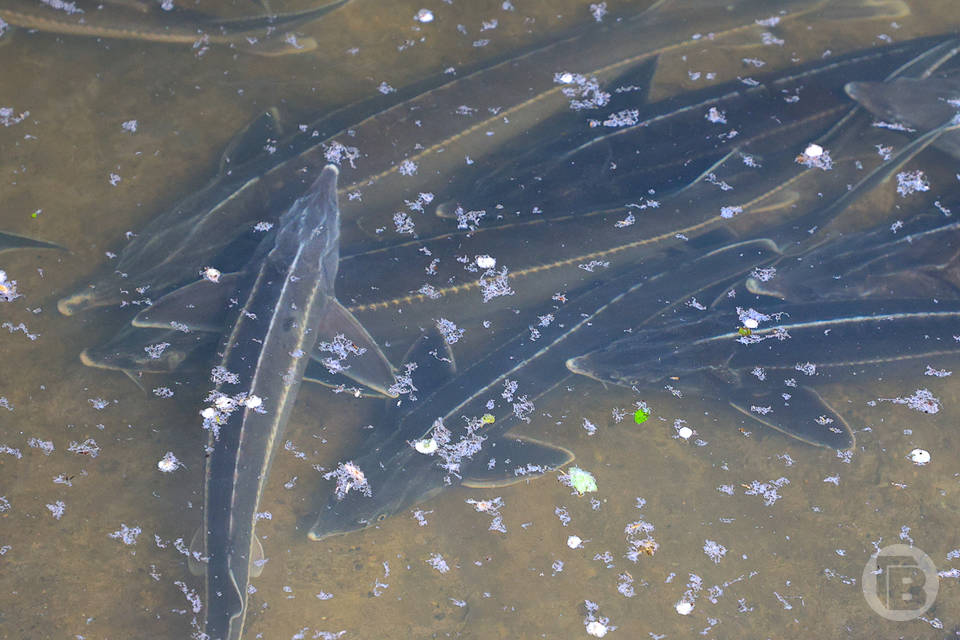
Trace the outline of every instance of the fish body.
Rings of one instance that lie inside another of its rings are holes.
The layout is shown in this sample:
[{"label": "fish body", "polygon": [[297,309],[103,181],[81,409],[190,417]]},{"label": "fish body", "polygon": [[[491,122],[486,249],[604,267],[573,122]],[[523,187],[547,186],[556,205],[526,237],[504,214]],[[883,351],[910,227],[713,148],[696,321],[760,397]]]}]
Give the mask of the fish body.
[{"label": "fish body", "polygon": [[[960,123],[960,69],[953,68],[947,75],[926,75],[922,77],[904,77],[885,82],[852,82],[846,85],[847,94],[877,117],[891,125],[900,125],[909,130],[927,132],[947,122]],[[941,136],[934,146],[960,160],[960,131],[954,131]]]},{"label": "fish body", "polygon": [[[495,486],[513,483],[561,466],[574,458],[572,453],[561,447],[509,434],[524,406],[556,386],[568,375],[563,363],[572,356],[606,344],[662,309],[664,297],[680,302],[683,293],[741,277],[746,270],[777,257],[776,247],[768,241],[748,242],[686,261],[671,255],[622,275],[585,287],[584,291],[551,312],[548,324],[524,330],[432,390],[418,381],[416,368],[412,379],[419,397],[411,409],[400,414],[396,424],[375,432],[350,462],[365,474],[373,495],[358,493],[334,496],[322,506],[307,535],[316,541],[370,526],[455,484],[467,486]],[[423,454],[412,443],[438,441],[437,454]],[[437,357],[429,355],[420,359],[431,371]],[[685,292],[677,292],[676,282],[684,283]],[[488,414],[495,420],[484,422],[481,417]],[[492,457],[499,463],[488,465]]]},{"label": "fish body", "polygon": [[194,351],[212,347],[217,343],[216,336],[198,333],[187,333],[173,328],[149,329],[141,329],[128,324],[104,344],[85,349],[79,358],[87,366],[96,368],[116,370],[131,373],[170,373],[179,368]]},{"label": "fish body", "polygon": [[776,277],[765,281],[752,277],[746,280],[746,289],[756,295],[773,297],[793,303],[871,298],[906,298],[955,299],[960,297],[960,224],[938,213],[918,216],[905,221],[903,228],[893,232],[888,223],[872,230],[847,234],[816,246],[806,253],[786,259],[777,264]]},{"label": "fish body", "polygon": [[[222,160],[220,171],[210,184],[157,217],[119,253],[119,261],[93,283],[59,300],[58,309],[66,315],[120,301],[120,289],[149,287],[152,295],[160,295],[193,278],[198,271],[218,259],[239,253],[224,251],[259,222],[274,222],[268,212],[285,210],[308,186],[304,176],[319,170],[331,158],[357,164],[355,171],[345,165],[340,196],[348,212],[344,229],[344,246],[384,246],[393,235],[380,233],[405,196],[412,201],[418,191],[428,190],[422,181],[441,184],[463,169],[449,157],[461,153],[474,159],[493,158],[506,143],[525,135],[537,123],[562,114],[575,119],[563,84],[559,84],[543,69],[573,67],[601,81],[631,77],[633,70],[645,76],[649,64],[658,54],[697,45],[696,37],[677,42],[670,34],[688,30],[691,17],[707,22],[716,37],[756,31],[755,19],[770,12],[766,1],[745,0],[714,8],[695,1],[659,1],[646,11],[617,23],[577,31],[553,41],[485,64],[454,79],[444,77],[330,113],[302,131],[286,136],[273,114],[258,119],[232,142]],[[826,18],[839,10],[839,20],[864,12],[868,15],[899,13],[903,3],[893,0],[881,2],[788,0],[778,3],[780,21],[819,12]],[[417,232],[430,235],[450,226],[447,220],[433,224],[421,219]],[[452,117],[461,105],[472,105],[471,114]],[[123,287],[118,286],[115,270],[128,275]]]},{"label": "fish body", "polygon": [[262,243],[238,290],[239,303],[231,329],[223,342],[217,389],[213,394],[215,416],[205,415],[205,425],[210,431],[205,472],[203,528],[200,533],[206,565],[206,634],[213,640],[239,640],[247,612],[247,596],[250,577],[258,572],[262,553],[255,531],[257,506],[268,477],[271,461],[282,437],[310,352],[322,333],[321,328],[334,298],[333,285],[338,265],[339,217],[336,196],[337,170],[331,166],[324,169],[308,192],[280,217],[276,237]]},{"label": "fish body", "polygon": [[[843,86],[851,79],[883,81],[899,67],[945,39],[926,38],[858,51],[700,90],[685,93],[654,103],[646,103],[644,94],[633,91],[615,94],[602,113],[612,114],[608,119],[559,128],[548,122],[529,138],[541,141],[458,193],[458,202],[468,209],[495,207],[526,214],[534,206],[546,216],[570,213],[583,201],[593,204],[643,200],[655,192],[658,200],[688,184],[734,148],[747,149],[756,164],[772,149],[795,148],[823,134],[850,106]],[[458,204],[446,202],[437,207],[438,214],[453,217]]]},{"label": "fish body", "polygon": [[[549,292],[569,290],[612,276],[640,260],[653,259],[665,246],[694,245],[705,251],[737,236],[728,232],[739,227],[745,237],[767,234],[780,240],[796,235],[807,245],[821,242],[816,235],[810,240],[807,229],[823,227],[848,205],[885,179],[936,138],[932,131],[899,150],[897,155],[864,176],[860,169],[836,179],[839,189],[831,202],[818,168],[797,173],[791,148],[781,153],[778,161],[768,154],[764,170],[749,168],[746,173],[739,153],[730,153],[729,158],[706,174],[715,176],[713,183],[703,179],[678,194],[664,200],[662,209],[644,213],[643,228],[621,229],[617,221],[630,214],[629,208],[523,221],[419,239],[401,245],[348,254],[343,260],[338,287],[352,296],[344,318],[357,313],[366,325],[347,336],[371,352],[346,372],[354,381],[381,394],[393,379],[389,364],[364,329],[369,329],[382,340],[403,341],[410,328],[432,323],[439,317],[449,318],[472,334],[471,318],[461,317],[464,307],[462,295],[480,296],[479,288],[484,278],[465,282],[459,263],[442,260],[438,277],[453,284],[428,293],[410,291],[409,277],[395,264],[420,260],[419,248],[428,241],[433,252],[454,251],[458,254],[480,254],[492,244],[498,247],[498,256],[512,269],[504,278],[518,289],[516,295],[505,299],[512,305],[545,302]],[[134,324],[168,330],[171,322],[198,331],[221,331],[227,325],[229,289],[201,281],[163,297],[134,320]],[[822,143],[838,154],[856,155],[863,127],[869,129],[869,119],[863,119],[862,126],[836,126]],[[810,210],[781,232],[770,228],[798,210],[797,193],[821,194],[803,207]],[[948,40],[918,55],[903,71],[924,64],[953,41]],[[725,218],[719,197],[742,206],[738,221]],[[238,142],[224,157],[226,167],[243,157],[243,144]],[[728,193],[719,190],[715,181],[728,179],[736,188]],[[163,261],[163,243],[145,240]],[[270,130],[273,119],[265,116],[263,124],[250,128]],[[132,359],[142,359],[144,344],[135,349]],[[378,283],[375,291],[366,286],[371,279]],[[783,172],[773,170],[777,163],[786,165]],[[871,144],[863,155],[875,156]],[[456,271],[444,271],[448,263]],[[220,230],[207,229],[217,237]],[[848,180],[857,184],[848,190]]]},{"label": "fish body", "polygon": [[[736,314],[713,314],[700,322],[683,323],[637,332],[597,350],[568,360],[567,367],[575,373],[624,387],[647,386],[669,379],[687,383],[706,393],[728,401],[748,415],[808,443],[840,449],[853,447],[853,431],[808,387],[832,380],[836,372],[847,372],[919,358],[932,357],[960,352],[960,344],[953,338],[960,319],[960,303],[935,303],[919,300],[858,300],[775,306],[758,315],[751,314],[762,326],[744,332]],[[750,410],[765,403],[773,403],[755,416]],[[831,416],[819,422],[820,416]]]},{"label": "fish body", "polygon": [[252,54],[271,56],[302,53],[316,49],[317,43],[311,38],[295,39],[288,31],[278,32],[280,28],[290,28],[319,18],[345,4],[350,0],[338,0],[327,5],[300,12],[225,19],[179,8],[167,12],[155,3],[108,3],[70,2],[57,7],[52,4],[27,0],[5,0],[0,7],[0,19],[15,27],[65,35],[196,45],[210,43],[231,45]]}]

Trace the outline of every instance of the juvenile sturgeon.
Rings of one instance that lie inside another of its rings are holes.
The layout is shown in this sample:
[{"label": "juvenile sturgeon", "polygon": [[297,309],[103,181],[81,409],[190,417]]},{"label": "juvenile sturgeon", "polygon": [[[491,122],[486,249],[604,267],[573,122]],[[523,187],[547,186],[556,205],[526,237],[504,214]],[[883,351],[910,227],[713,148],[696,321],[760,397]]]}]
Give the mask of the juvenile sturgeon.
[{"label": "juvenile sturgeon", "polygon": [[[900,125],[909,130],[926,132],[936,128],[949,121],[960,124],[960,70],[956,63],[955,55],[960,47],[955,47],[950,56],[944,56],[944,68],[934,67],[919,77],[899,77],[886,82],[859,81],[848,83],[845,88],[848,95],[874,115],[890,124]],[[960,131],[953,131],[939,137],[934,146],[960,160]]]},{"label": "juvenile sturgeon", "polygon": [[289,32],[277,30],[296,26],[320,18],[350,1],[338,0],[329,4],[304,11],[239,18],[219,18],[182,8],[166,11],[154,2],[132,3],[107,2],[102,4],[83,2],[62,3],[61,9],[52,4],[27,0],[5,0],[0,7],[0,20],[14,27],[66,35],[195,45],[199,42],[231,45],[244,52],[265,56],[297,54],[315,50],[318,45],[314,38],[294,38]]},{"label": "juvenile sturgeon", "polygon": [[[222,257],[239,253],[224,251],[260,221],[273,222],[268,212],[285,210],[308,187],[303,176],[317,170],[336,156],[358,161],[356,171],[345,167],[341,199],[349,192],[363,195],[352,213],[346,200],[345,246],[386,244],[388,234],[374,233],[388,221],[403,195],[425,190],[423,179],[442,184],[462,168],[449,157],[461,151],[475,159],[494,157],[507,142],[525,134],[535,124],[558,114],[572,114],[564,86],[543,70],[573,67],[599,81],[628,81],[638,75],[649,82],[649,68],[658,55],[698,45],[697,37],[678,41],[670,34],[689,31],[690,20],[705,21],[716,38],[756,32],[756,19],[770,14],[766,0],[744,0],[716,7],[698,0],[659,0],[647,10],[615,24],[581,30],[498,61],[489,62],[455,79],[444,78],[330,113],[299,133],[285,136],[273,112],[258,119],[235,139],[224,153],[220,172],[208,185],[155,218],[121,251],[119,260],[93,281],[61,299],[57,308],[66,315],[121,301],[120,289],[149,287],[152,295],[160,295],[192,279],[199,270]],[[902,16],[908,9],[901,0],[781,0],[777,7],[779,21],[815,14],[820,20]],[[451,115],[464,103],[477,109],[469,121]],[[267,138],[274,141],[272,155],[262,151]],[[408,167],[419,167],[416,176],[409,176]],[[433,233],[423,220],[421,233]],[[122,287],[116,272],[127,276]]]},{"label": "juvenile sturgeon", "polygon": [[843,450],[853,447],[856,440],[847,422],[818,395],[811,385],[832,380],[834,373],[960,352],[960,343],[953,337],[960,322],[960,303],[951,302],[936,304],[915,300],[860,300],[776,306],[764,310],[768,325],[753,330],[747,337],[737,329],[738,317],[715,313],[703,321],[640,331],[597,350],[566,361],[571,372],[629,388],[656,384],[668,378],[685,383],[708,395],[726,401],[752,419],[812,445]]},{"label": "juvenile sturgeon", "polygon": [[[550,325],[538,328],[536,334],[528,328],[461,371],[455,371],[451,362],[445,376],[436,371],[452,358],[443,347],[419,350],[427,355],[411,358],[418,366],[412,377],[419,398],[410,409],[398,414],[395,421],[373,432],[352,459],[370,487],[370,495],[353,492],[329,497],[309,526],[308,536],[314,541],[369,527],[453,485],[490,487],[516,483],[564,465],[573,459],[573,453],[562,447],[509,433],[516,424],[513,393],[504,391],[508,381],[518,382],[516,402],[533,401],[555,387],[568,375],[563,363],[573,355],[608,344],[626,329],[644,324],[644,319],[662,311],[662,297],[678,298],[676,281],[686,283],[684,292],[707,288],[725,282],[780,255],[772,241],[743,242],[686,262],[670,256],[590,287],[553,311]],[[432,440],[438,444],[439,451],[436,455],[419,452],[414,444]],[[473,425],[464,436],[460,428],[466,421]],[[491,422],[479,422],[486,413],[496,418]],[[427,370],[426,380],[417,376],[421,366]]]},{"label": "juvenile sturgeon", "polygon": [[300,198],[280,217],[276,237],[263,240],[238,286],[237,295],[240,302],[223,345],[219,371],[230,373],[217,378],[215,416],[205,415],[205,425],[210,431],[205,469],[203,525],[199,535],[206,563],[206,612],[205,633],[213,640],[239,640],[247,613],[248,580],[258,573],[263,550],[255,534],[257,507],[268,478],[271,462],[281,440],[309,357],[318,339],[329,339],[346,328],[332,291],[339,259],[339,213],[336,196],[337,168],[327,165],[304,197]]}]

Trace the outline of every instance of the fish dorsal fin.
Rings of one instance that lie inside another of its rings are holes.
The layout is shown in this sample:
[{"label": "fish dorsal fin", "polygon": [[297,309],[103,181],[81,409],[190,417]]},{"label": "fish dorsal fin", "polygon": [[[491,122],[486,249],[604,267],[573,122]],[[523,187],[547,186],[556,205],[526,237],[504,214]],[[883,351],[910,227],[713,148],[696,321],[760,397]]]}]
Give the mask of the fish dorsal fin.
[{"label": "fish dorsal fin", "polygon": [[235,296],[240,273],[222,274],[216,283],[203,279],[184,286],[169,293],[158,300],[151,306],[141,311],[134,317],[132,324],[137,327],[170,328],[172,322],[184,325],[192,331],[211,332],[221,332],[228,323],[231,298]]},{"label": "fish dorsal fin", "polygon": [[193,534],[188,550],[188,568],[191,574],[195,576],[202,576],[205,572],[206,568],[205,564],[198,559],[204,555],[204,550],[203,527],[198,527]]},{"label": "fish dorsal fin", "polygon": [[351,380],[381,395],[389,397],[397,397],[396,392],[389,390],[395,383],[395,370],[377,343],[360,322],[339,301],[331,297],[327,302],[317,327],[318,337],[317,346],[310,356],[321,363],[331,357],[332,353],[322,348],[323,343],[329,344],[337,335],[343,335],[358,347],[365,350],[362,354],[348,357],[343,363],[344,369],[341,373]]},{"label": "fish dorsal fin", "polygon": [[[484,449],[484,453],[465,467],[463,486],[471,488],[494,488],[512,485],[557,469],[573,461],[575,457],[572,451],[565,448],[530,438],[503,437],[488,444]],[[514,471],[521,468],[525,471],[521,475]],[[495,460],[494,465],[489,464],[491,459]]]},{"label": "fish dorsal fin", "polygon": [[[808,387],[784,387],[780,389],[759,394],[754,394],[747,387],[738,387],[729,395],[729,401],[732,406],[750,418],[785,434],[812,445],[839,450],[849,450],[855,445],[855,437],[847,422],[823,400],[817,392]],[[770,411],[764,414],[751,410],[752,407],[769,407]],[[789,398],[785,399],[782,394],[789,394]]]},{"label": "fish dorsal fin", "polygon": [[648,101],[648,97],[653,80],[656,73],[659,60],[659,56],[652,56],[643,60],[638,64],[629,67],[627,71],[613,78],[605,84],[611,96],[604,108],[606,113],[614,113],[630,108],[634,109]]},{"label": "fish dorsal fin", "polygon": [[250,576],[255,578],[261,576],[266,563],[266,556],[260,539],[255,535],[253,535],[250,563]]},{"label": "fish dorsal fin", "polygon": [[278,139],[282,134],[279,112],[275,107],[271,107],[246,126],[231,139],[222,153],[220,160],[219,173],[226,176],[234,167],[250,161],[265,153],[264,147],[268,139]]}]

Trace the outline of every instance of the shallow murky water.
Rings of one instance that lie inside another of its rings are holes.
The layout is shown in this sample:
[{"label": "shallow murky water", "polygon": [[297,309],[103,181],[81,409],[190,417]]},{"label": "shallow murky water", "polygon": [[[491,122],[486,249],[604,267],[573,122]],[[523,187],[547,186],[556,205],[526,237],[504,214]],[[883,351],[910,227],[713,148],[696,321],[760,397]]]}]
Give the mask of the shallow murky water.
[{"label": "shallow murky water", "polygon": [[[199,415],[213,357],[170,375],[142,375],[139,388],[120,372],[84,367],[77,354],[114,336],[152,294],[116,279],[123,303],[64,317],[56,302],[107,269],[127,238],[213,177],[221,151],[237,131],[274,105],[291,132],[335,111],[348,132],[336,139],[360,152],[354,168],[343,162],[343,181],[360,181],[382,166],[378,184],[354,186],[363,198],[341,197],[344,225],[338,293],[397,364],[420,331],[444,317],[466,331],[453,350],[460,364],[474,362],[561,305],[554,297],[640,265],[663,263],[639,241],[664,234],[663,246],[695,248],[699,230],[682,212],[721,208],[695,191],[685,202],[650,193],[678,223],[641,206],[642,189],[595,203],[606,189],[626,189],[604,170],[609,157],[585,168],[564,212],[582,215],[602,206],[613,210],[597,220],[441,239],[458,224],[410,206],[423,193],[487,213],[478,228],[553,216],[529,212],[550,194],[517,200],[521,217],[470,190],[479,177],[555,137],[561,148],[607,110],[569,111],[566,98],[519,110],[526,96],[556,89],[553,75],[612,68],[627,58],[661,51],[648,100],[653,101],[874,46],[957,30],[953,0],[848,0],[774,24],[755,23],[776,13],[777,2],[721,10],[712,3],[678,0],[661,7],[653,26],[629,36],[615,25],[650,4],[608,1],[605,13],[585,0],[396,2],[353,0],[342,9],[294,30],[319,42],[317,51],[266,58],[230,49],[21,32],[1,36],[0,103],[0,230],[63,244],[68,252],[25,250],[0,253],[0,265],[22,295],[0,308],[0,636],[7,638],[185,638],[202,631],[203,581],[187,570],[186,549],[202,518],[204,432]],[[960,491],[957,463],[960,394],[952,376],[923,375],[958,366],[950,354],[820,376],[815,389],[853,429],[857,443],[848,454],[808,445],[752,421],[715,394],[669,381],[627,389],[572,375],[542,397],[516,432],[567,448],[596,479],[599,491],[580,496],[556,480],[559,473],[494,489],[454,487],[363,531],[313,542],[297,527],[334,487],[322,474],[354,456],[368,426],[387,419],[382,401],[338,395],[319,385],[303,385],[258,510],[265,514],[255,526],[269,561],[253,584],[244,638],[586,637],[591,620],[608,627],[612,637],[951,637],[960,622]],[[799,165],[771,160],[757,185],[742,177],[733,187],[766,214],[713,221],[737,237],[797,241],[781,223],[795,219],[803,238],[807,213],[839,197],[881,161],[876,146],[903,149],[911,138],[895,131],[870,127],[835,151],[836,170],[801,179]],[[863,598],[864,567],[878,548],[904,543],[927,553],[941,575],[934,605],[910,622],[889,622]],[[872,228],[958,204],[957,160],[927,149],[906,165],[929,175],[931,191],[900,197],[892,176],[833,219],[815,221],[833,232]],[[442,99],[417,102],[389,126],[352,127],[350,104],[397,100],[572,34],[581,43],[493,80],[463,81]],[[701,313],[687,303],[708,283],[677,280],[645,290],[619,316],[609,340],[622,336],[623,313],[643,320],[672,303],[685,315]],[[509,268],[514,295],[484,301],[469,263],[483,253]],[[882,400],[909,396],[925,388],[940,402],[933,415]],[[434,302],[422,294],[411,306],[377,303],[416,293],[423,285],[463,287]],[[204,13],[249,15],[253,4],[204,3]],[[503,500],[497,513],[480,512],[467,500]],[[156,465],[170,451],[183,466],[165,474]],[[411,244],[363,258],[353,254],[403,241]],[[563,107],[547,129],[534,127],[556,105]],[[929,465],[911,463],[914,448],[930,452]],[[640,402],[652,411],[643,425],[632,418]],[[397,212],[407,217],[419,235],[403,234]],[[628,557],[649,536],[657,550]],[[413,156],[419,170],[388,173]],[[643,159],[670,162],[669,147]],[[423,7],[434,12],[432,23],[414,19]],[[309,5],[292,2],[274,10],[293,11]],[[504,531],[490,529],[498,512]]]}]

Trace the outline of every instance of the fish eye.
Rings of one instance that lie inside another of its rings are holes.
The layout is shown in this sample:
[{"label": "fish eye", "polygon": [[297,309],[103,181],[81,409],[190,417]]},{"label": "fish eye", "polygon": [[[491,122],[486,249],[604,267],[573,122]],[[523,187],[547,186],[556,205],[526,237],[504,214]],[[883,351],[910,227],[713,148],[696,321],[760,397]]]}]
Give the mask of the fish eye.
[{"label": "fish eye", "polygon": [[381,522],[385,520],[387,518],[387,514],[385,513],[381,513],[376,516],[376,520],[377,522]]}]

